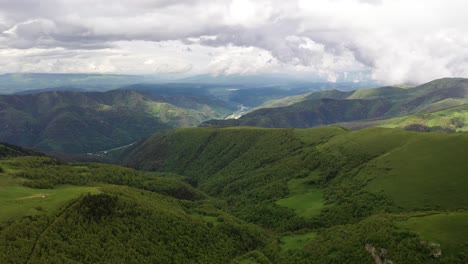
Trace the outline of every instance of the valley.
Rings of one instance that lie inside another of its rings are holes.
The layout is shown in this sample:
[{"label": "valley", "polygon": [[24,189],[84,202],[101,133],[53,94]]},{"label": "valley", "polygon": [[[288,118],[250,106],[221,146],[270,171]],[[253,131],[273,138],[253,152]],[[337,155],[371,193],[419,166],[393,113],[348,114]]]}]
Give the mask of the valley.
[{"label": "valley", "polygon": [[382,127],[398,127],[411,130],[450,132],[462,132],[465,123],[464,114],[467,102],[468,80],[461,78],[444,78],[414,87],[383,87],[371,89],[360,89],[353,91],[326,90],[266,101],[265,103],[236,119],[226,120],[212,120],[204,122],[201,126],[252,126],[286,128],[288,127],[303,128],[335,124],[352,129],[358,129],[377,126]]},{"label": "valley", "polygon": [[468,1],[419,0],[405,1],[379,0],[319,0],[315,1],[239,0],[148,0],[140,1],[78,0],[0,1],[0,264],[415,264],[468,264],[468,47]]},{"label": "valley", "polygon": [[[326,263],[331,259],[348,263],[373,263],[373,257],[363,248],[367,244],[386,250],[385,258],[401,263],[464,263],[467,249],[463,239],[468,231],[463,223],[468,209],[465,188],[467,184],[464,152],[468,144],[468,136],[459,134],[421,133],[385,128],[371,128],[352,132],[339,127],[307,129],[273,129],[243,127],[239,128],[186,128],[160,133],[120,151],[118,162],[142,171],[111,165],[92,163],[66,163],[44,156],[9,157],[0,162],[2,192],[0,204],[4,212],[0,237],[0,252],[9,252],[7,248],[16,246],[18,254],[0,255],[0,259],[10,262],[21,261],[34,246],[30,262],[77,260],[87,262],[91,256],[96,262],[98,254],[109,260],[125,257],[142,261],[161,260],[173,256],[180,260],[202,263],[211,258],[232,260],[236,263],[287,263],[305,261],[309,263]],[[443,252],[437,257],[431,257],[431,246],[422,244],[423,239]],[[115,249],[126,247],[126,256],[119,255]],[[160,253],[155,255],[141,250],[151,248]],[[154,241],[142,231],[157,235]],[[41,238],[31,244],[35,234]],[[12,232],[16,233],[15,240],[10,240]],[[140,243],[127,244],[137,238]],[[162,223],[171,223],[171,227],[164,227]],[[94,245],[92,249],[82,243]]]},{"label": "valley", "polygon": [[[257,102],[249,107],[273,106],[252,111],[236,119],[220,120],[248,102],[226,100],[228,94],[214,96],[206,89],[190,92],[184,85],[168,90],[152,85],[138,85],[130,88],[105,92],[44,92],[29,94],[1,96],[3,126],[2,135],[10,142],[58,153],[70,153],[66,160],[9,144],[0,145],[0,261],[8,263],[79,262],[89,263],[102,261],[208,263],[213,259],[227,263],[375,263],[376,259],[398,263],[466,263],[468,249],[464,239],[468,234],[465,222],[468,210],[466,153],[468,138],[464,131],[465,79],[446,79],[411,88],[388,87],[344,92],[332,90],[272,99],[259,90]],[[76,154],[92,152],[88,159],[116,165],[90,162]],[[201,122],[215,116],[221,121]],[[415,129],[419,125],[428,129]]]}]

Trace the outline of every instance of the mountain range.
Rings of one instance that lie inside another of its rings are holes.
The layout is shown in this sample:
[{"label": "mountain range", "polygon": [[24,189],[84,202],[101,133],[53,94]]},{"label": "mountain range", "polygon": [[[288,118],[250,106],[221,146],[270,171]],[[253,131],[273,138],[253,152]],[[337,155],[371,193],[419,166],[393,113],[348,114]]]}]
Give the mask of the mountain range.
[{"label": "mountain range", "polygon": [[[34,88],[48,84],[50,88],[20,91],[14,94],[0,95],[0,141],[38,149],[49,152],[66,153],[92,153],[115,148],[134,143],[152,133],[177,127],[192,127],[211,119],[222,119],[232,115],[239,115],[246,109],[257,107],[268,101],[301,94],[329,87],[346,87],[346,84],[321,83],[312,84],[292,83],[286,87],[254,84],[221,84],[167,83],[132,83],[147,80],[140,76],[69,74],[10,74],[1,76],[7,85],[14,83],[11,87],[16,89],[16,84]],[[119,86],[119,89],[104,91]],[[70,86],[53,86],[61,84]]]},{"label": "mountain range", "polygon": [[[115,164],[67,161],[12,144],[0,144],[0,263],[98,263],[102,262],[149,263],[359,263],[425,263],[430,264],[467,263],[468,210],[466,150],[468,146],[468,134],[452,132],[465,132],[467,79],[442,79],[414,87],[386,87],[348,91],[331,90],[308,92],[299,87],[290,91],[274,87],[269,94],[266,87],[234,89],[230,86],[179,84],[133,84],[121,89],[104,92],[51,91],[0,96],[1,140],[52,152],[83,153],[103,150],[94,159]],[[205,122],[203,127],[195,127],[209,118],[223,118],[240,109],[252,111],[239,118]],[[225,127],[230,122],[244,127]],[[217,121],[223,126],[213,126]]]},{"label": "mountain range", "polygon": [[[211,120],[203,123],[202,126],[249,126],[272,127],[294,127],[303,128],[347,122],[358,122],[362,125],[351,124],[348,126],[352,128],[372,126],[380,122],[364,122],[416,114],[431,113],[468,103],[468,80],[460,78],[448,78],[436,80],[416,87],[385,87],[370,89],[362,89],[346,92],[335,90],[321,91],[269,101],[236,119],[222,120]],[[463,126],[465,118],[457,118],[458,126]],[[412,125],[410,122],[405,125]]]},{"label": "mountain range", "polygon": [[0,96],[0,140],[6,142],[23,146],[32,147],[47,151],[75,153],[93,152],[129,144],[157,131],[182,126],[194,126],[207,119],[224,117],[236,109],[236,105],[214,98],[186,96],[155,96],[142,92],[127,90],[116,90],[107,92],[68,92],[62,91],[15,95],[6,95]]}]

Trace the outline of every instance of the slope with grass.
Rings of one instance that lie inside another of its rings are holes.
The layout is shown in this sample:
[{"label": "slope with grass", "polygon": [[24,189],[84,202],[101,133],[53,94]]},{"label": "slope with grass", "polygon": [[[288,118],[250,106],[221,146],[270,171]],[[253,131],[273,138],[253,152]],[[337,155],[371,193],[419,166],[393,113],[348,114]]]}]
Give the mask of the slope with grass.
[{"label": "slope with grass", "polygon": [[414,216],[398,223],[399,226],[411,230],[415,230],[424,240],[433,242],[441,245],[442,252],[449,252],[454,254],[458,253],[460,248],[468,249],[468,244],[464,230],[468,230],[468,212],[450,212],[448,213],[432,214],[426,215]]},{"label": "slope with grass", "polygon": [[[468,210],[468,197],[465,190],[468,185],[467,170],[464,153],[468,145],[468,135],[429,133],[423,134],[395,129],[374,128],[351,132],[335,126],[316,129],[266,129],[243,127],[238,128],[213,128],[181,129],[154,136],[133,146],[124,153],[124,164],[142,169],[172,172],[187,176],[208,194],[226,202],[226,210],[240,218],[273,230],[281,237],[304,230],[310,230],[317,233],[317,237],[306,242],[303,250],[289,250],[286,255],[282,254],[280,240],[271,244],[265,253],[269,258],[291,263],[291,253],[294,259],[316,258],[316,263],[326,263],[332,259],[339,262],[354,263],[370,262],[372,258],[364,247],[366,243],[377,249],[381,248],[388,252],[385,258],[400,263],[422,263],[426,261],[464,261],[466,249],[460,246],[455,250],[443,251],[443,258],[430,260],[431,248],[421,244],[421,233],[414,229],[404,230],[396,223],[400,221],[391,214],[410,216],[416,212],[463,212]],[[458,231],[468,236],[468,230],[463,228]]]},{"label": "slope with grass", "polygon": [[312,217],[318,215],[323,207],[323,196],[322,192],[315,187],[314,184],[319,178],[319,171],[315,171],[310,175],[304,178],[300,178],[292,179],[288,181],[288,196],[275,202],[279,205],[293,209],[297,215],[304,217]]},{"label": "slope with grass", "polygon": [[[143,171],[113,165],[80,163],[68,163],[42,156],[11,157],[0,161],[0,183],[4,196],[0,195],[0,204],[10,216],[0,219],[0,261],[5,263],[88,262],[230,263],[375,263],[375,259],[397,263],[466,263],[468,254],[464,237],[468,236],[468,229],[464,223],[468,211],[466,166],[464,153],[468,146],[468,134],[421,133],[387,128],[371,128],[351,132],[338,126],[312,129],[274,129],[247,127],[230,128],[181,128],[156,134],[123,150],[120,162]],[[24,201],[16,211],[11,209],[12,202]]]},{"label": "slope with grass", "polygon": [[[461,104],[463,105],[446,108],[447,109],[426,113],[415,114],[406,116],[380,120],[364,122],[357,122],[339,123],[338,125],[351,129],[359,129],[367,127],[372,127],[379,126],[377,127],[400,128],[422,132],[461,132],[463,133],[468,132],[468,122],[467,118],[468,114],[468,104]],[[457,101],[461,103],[465,101]]]},{"label": "slope with grass", "polygon": [[183,177],[171,174],[146,173],[116,166],[100,164],[68,164],[46,157],[21,157],[2,160],[0,166],[7,168],[0,176],[0,263],[91,263],[106,262],[145,263],[207,263],[214,260],[225,263],[258,248],[262,248],[269,239],[269,235],[259,227],[240,220],[222,211],[216,203],[187,183]]}]

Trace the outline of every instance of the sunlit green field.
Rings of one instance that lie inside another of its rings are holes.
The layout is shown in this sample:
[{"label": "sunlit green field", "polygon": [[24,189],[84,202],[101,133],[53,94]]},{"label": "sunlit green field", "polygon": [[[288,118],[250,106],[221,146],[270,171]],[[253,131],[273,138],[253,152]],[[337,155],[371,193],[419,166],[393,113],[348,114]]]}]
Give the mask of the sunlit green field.
[{"label": "sunlit green field", "polygon": [[398,205],[408,209],[442,208],[451,209],[468,209],[468,198],[466,194],[466,186],[468,186],[468,164],[466,160],[466,149],[459,146],[468,146],[468,137],[460,135],[449,135],[433,133],[424,135],[416,140],[409,140],[402,146],[380,156],[372,161],[362,173],[374,178],[369,184],[367,189],[373,192],[382,193],[392,198]]},{"label": "sunlit green field", "polygon": [[468,248],[468,212],[452,212],[450,213],[444,213],[418,217],[412,217],[405,221],[398,223],[398,226],[414,231],[424,239],[431,242],[435,242],[441,244],[442,254],[459,252],[463,248]]},{"label": "sunlit green field", "polygon": [[283,206],[293,209],[299,216],[306,217],[310,217],[318,215],[320,211],[324,206],[323,195],[321,191],[315,187],[308,183],[318,178],[318,172],[316,172],[311,175],[305,178],[293,179],[288,182],[289,195],[285,198],[278,200],[276,204]]},{"label": "sunlit green field", "polygon": [[72,199],[76,198],[85,193],[99,193],[98,187],[87,187],[66,185],[54,188],[55,189],[34,189],[22,186],[18,184],[18,180],[6,174],[0,174],[0,222],[3,221],[19,217],[44,213],[52,213]]},{"label": "sunlit green field", "polygon": [[382,127],[396,128],[397,127],[405,127],[409,125],[415,124],[422,125],[429,127],[439,127],[443,128],[450,129],[457,132],[464,132],[468,131],[468,105],[463,105],[447,109],[430,113],[424,113],[411,115],[403,117],[393,118],[376,122]]}]

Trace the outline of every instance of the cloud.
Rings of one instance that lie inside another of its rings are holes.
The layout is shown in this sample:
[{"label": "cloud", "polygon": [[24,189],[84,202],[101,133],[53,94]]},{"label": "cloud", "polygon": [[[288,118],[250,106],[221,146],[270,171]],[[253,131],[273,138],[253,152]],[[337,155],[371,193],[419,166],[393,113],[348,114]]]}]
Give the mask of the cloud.
[{"label": "cloud", "polygon": [[28,0],[14,1],[0,0],[0,49],[15,55],[8,55],[10,62],[4,62],[1,71],[11,70],[26,71],[35,67],[30,61],[39,61],[45,71],[104,71],[134,73],[163,72],[180,72],[224,74],[253,74],[266,72],[295,71],[321,76],[326,80],[334,80],[353,72],[369,71],[372,78],[385,83],[419,83],[446,76],[467,76],[468,50],[468,20],[465,14],[468,2],[461,0],[446,1],[442,0],[324,0],[320,1],[298,0],[289,1],[269,0],[222,0],[218,1],[178,0],[107,1],[103,0]]},{"label": "cloud", "polygon": [[235,48],[214,58],[210,63],[207,70],[215,75],[240,75],[257,74],[266,73],[278,67],[278,62],[268,51],[256,48],[250,47],[248,48]]}]

